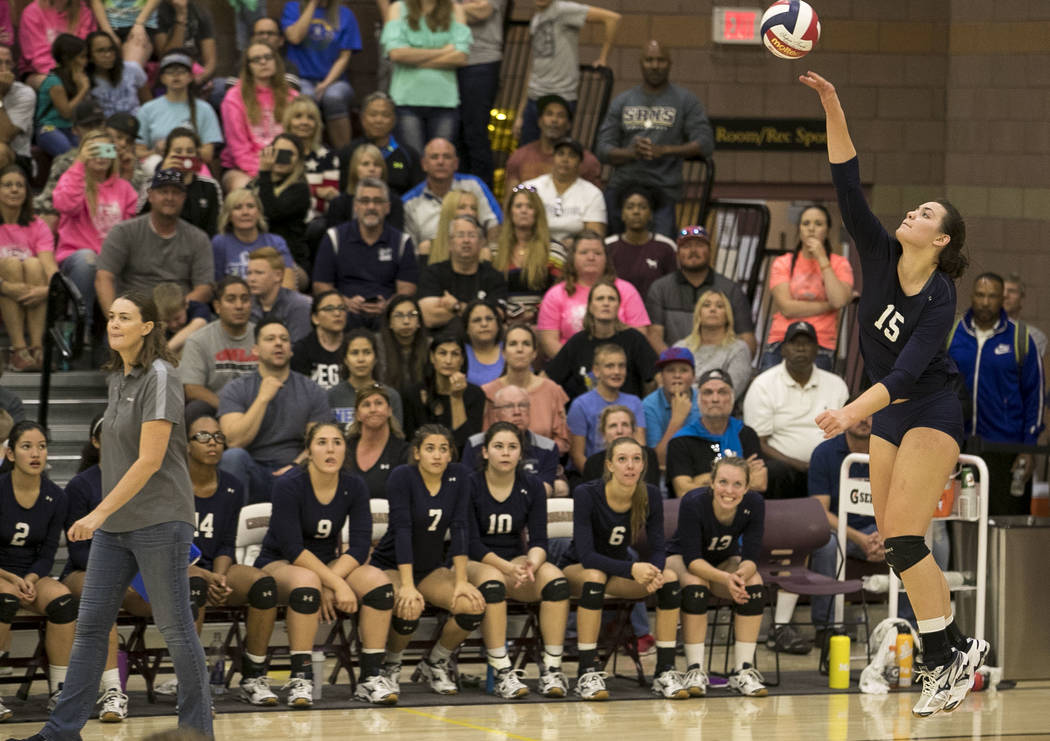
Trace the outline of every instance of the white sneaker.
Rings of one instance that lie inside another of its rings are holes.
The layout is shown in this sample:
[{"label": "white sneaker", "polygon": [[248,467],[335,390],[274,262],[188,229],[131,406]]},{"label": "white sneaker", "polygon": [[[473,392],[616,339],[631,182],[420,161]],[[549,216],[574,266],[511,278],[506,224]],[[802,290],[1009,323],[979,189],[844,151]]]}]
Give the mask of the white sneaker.
[{"label": "white sneaker", "polygon": [[768,695],[768,690],[762,683],[764,679],[759,671],[750,664],[745,662],[742,669],[731,674],[728,680],[727,686],[742,695],[753,697],[763,697]]},{"label": "white sneaker", "polygon": [[127,716],[128,697],[118,688],[111,688],[104,691],[98,702],[101,706],[98,718],[101,722],[108,723],[118,723],[123,721]]},{"label": "white sneaker", "polygon": [[606,700],[610,697],[605,684],[606,673],[593,670],[591,670],[578,677],[574,690],[575,694],[585,700]]},{"label": "white sneaker", "polygon": [[393,685],[385,674],[380,673],[358,683],[353,698],[378,705],[396,705],[399,699],[399,688]]},{"label": "white sneaker", "polygon": [[566,675],[559,670],[546,669],[539,677],[538,684],[539,691],[542,696],[550,698],[562,698],[566,696],[568,692],[568,681]]},{"label": "white sneaker", "polygon": [[968,667],[967,654],[952,650],[953,660],[942,666],[930,667],[917,662],[915,666],[915,675],[922,685],[922,695],[914,706],[912,712],[917,717],[929,717],[942,710],[950,699],[955,685],[964,681]]},{"label": "white sneaker", "polygon": [[0,700],[0,723],[9,719],[13,716],[13,712],[5,706],[3,704]]},{"label": "white sneaker", "polygon": [[288,681],[281,689],[288,689],[288,694],[286,703],[290,708],[303,709],[312,707],[313,703],[313,680],[302,677],[291,677]]},{"label": "white sneaker", "polygon": [[47,705],[47,711],[50,715],[54,710],[58,703],[62,687],[61,683],[58,688],[51,692]]},{"label": "white sneaker", "polygon": [[279,700],[270,688],[270,679],[265,675],[242,679],[240,686],[239,700],[258,706],[274,706],[278,704]]},{"label": "white sneaker", "polygon": [[953,685],[948,698],[943,707],[944,712],[954,711],[962,702],[972,687],[975,672],[983,664],[990,649],[988,642],[974,638],[967,638],[969,649],[962,654],[966,657],[966,670]]},{"label": "white sneaker", "polygon": [[154,691],[156,695],[171,696],[177,696],[178,686],[177,678],[172,678],[159,683],[154,686]]},{"label": "white sneaker", "polygon": [[494,689],[494,694],[502,699],[513,699],[523,697],[529,693],[528,687],[521,681],[521,677],[524,676],[524,672],[520,670],[515,670],[509,667],[505,669],[496,671]]},{"label": "white sneaker", "polygon": [[705,696],[709,683],[709,678],[702,668],[696,667],[687,670],[682,677],[682,683],[689,692],[690,696],[695,697],[701,697]]},{"label": "white sneaker", "polygon": [[[447,659],[432,663],[427,658],[419,663],[417,670],[418,675],[428,681],[432,690],[439,694],[446,695],[458,694],[458,686],[452,677],[449,663]],[[413,680],[418,681],[415,674]]]},{"label": "white sneaker", "polygon": [[654,677],[651,689],[653,694],[660,695],[666,699],[685,699],[691,696],[688,689],[684,686],[681,673],[672,669],[668,669]]},{"label": "white sneaker", "polygon": [[402,667],[402,663],[384,663],[381,672],[386,678],[394,693],[400,695],[400,678]]}]

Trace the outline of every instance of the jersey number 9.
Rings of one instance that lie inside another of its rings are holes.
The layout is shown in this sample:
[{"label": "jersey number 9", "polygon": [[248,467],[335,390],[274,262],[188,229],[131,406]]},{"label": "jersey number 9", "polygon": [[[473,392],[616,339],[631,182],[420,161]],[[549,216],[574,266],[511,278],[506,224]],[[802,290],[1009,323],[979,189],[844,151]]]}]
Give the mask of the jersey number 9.
[{"label": "jersey number 9", "polygon": [[332,533],[332,522],[328,519],[320,519],[317,523],[317,528],[315,538],[326,538]]}]

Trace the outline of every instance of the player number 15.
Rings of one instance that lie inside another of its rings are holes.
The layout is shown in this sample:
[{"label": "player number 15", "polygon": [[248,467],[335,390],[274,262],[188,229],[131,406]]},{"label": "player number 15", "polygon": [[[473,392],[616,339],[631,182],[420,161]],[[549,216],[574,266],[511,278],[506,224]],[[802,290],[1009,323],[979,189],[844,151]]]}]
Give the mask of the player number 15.
[{"label": "player number 15", "polygon": [[895,310],[894,304],[888,304],[885,310],[876,322],[874,326],[882,331],[885,337],[891,342],[895,342],[899,335],[900,331],[900,325],[904,320],[903,315]]}]

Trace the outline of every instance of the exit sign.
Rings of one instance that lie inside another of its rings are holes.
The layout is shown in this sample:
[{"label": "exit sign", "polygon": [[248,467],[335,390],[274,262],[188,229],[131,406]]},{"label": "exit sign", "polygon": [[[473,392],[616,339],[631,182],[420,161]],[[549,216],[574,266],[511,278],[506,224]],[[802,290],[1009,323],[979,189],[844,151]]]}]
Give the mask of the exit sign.
[{"label": "exit sign", "polygon": [[762,8],[720,7],[714,7],[713,12],[712,34],[714,42],[726,44],[752,44],[757,45],[761,43],[760,32],[761,20],[763,12]]}]

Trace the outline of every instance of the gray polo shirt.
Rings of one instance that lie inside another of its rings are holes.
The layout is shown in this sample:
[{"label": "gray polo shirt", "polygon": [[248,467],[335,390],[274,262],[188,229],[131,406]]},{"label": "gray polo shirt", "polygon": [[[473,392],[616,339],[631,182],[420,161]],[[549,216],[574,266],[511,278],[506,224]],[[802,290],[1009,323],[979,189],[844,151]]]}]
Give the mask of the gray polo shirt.
[{"label": "gray polo shirt", "polygon": [[149,368],[135,367],[130,373],[114,372],[108,378],[108,405],[103,419],[101,456],[102,486],[103,496],[107,496],[139,456],[142,425],[148,421],[165,420],[173,423],[164,459],[160,468],[132,498],[104,522],[101,529],[107,532],[128,532],[167,522],[179,521],[194,524],[194,496],[187,465],[187,441],[184,425],[184,398],[182,381],[174,367],[164,360],[156,359]]},{"label": "gray polo shirt", "polygon": [[[244,447],[257,462],[280,467],[291,463],[302,450],[307,424],[313,422],[332,421],[334,417],[328,403],[327,394],[320,386],[304,375],[291,370],[288,379],[268,405],[255,439]],[[226,384],[219,393],[218,417],[231,413],[246,413],[258,394],[262,378],[257,371],[235,379]]]},{"label": "gray polo shirt", "polygon": [[749,301],[737,284],[710,268],[704,282],[695,288],[679,269],[654,281],[651,285],[644,302],[652,325],[664,326],[664,342],[670,346],[689,335],[693,326],[693,314],[697,301],[704,292],[711,289],[719,290],[728,296],[734,316],[734,331],[737,335],[754,332]]},{"label": "gray polo shirt", "polygon": [[97,268],[113,273],[117,279],[117,291],[138,290],[150,294],[155,286],[162,282],[176,282],[188,293],[194,286],[210,284],[214,280],[213,253],[211,244],[205,232],[181,219],[177,220],[175,234],[169,238],[161,238],[150,225],[150,215],[146,214],[118,224],[108,234],[102,246]]}]

